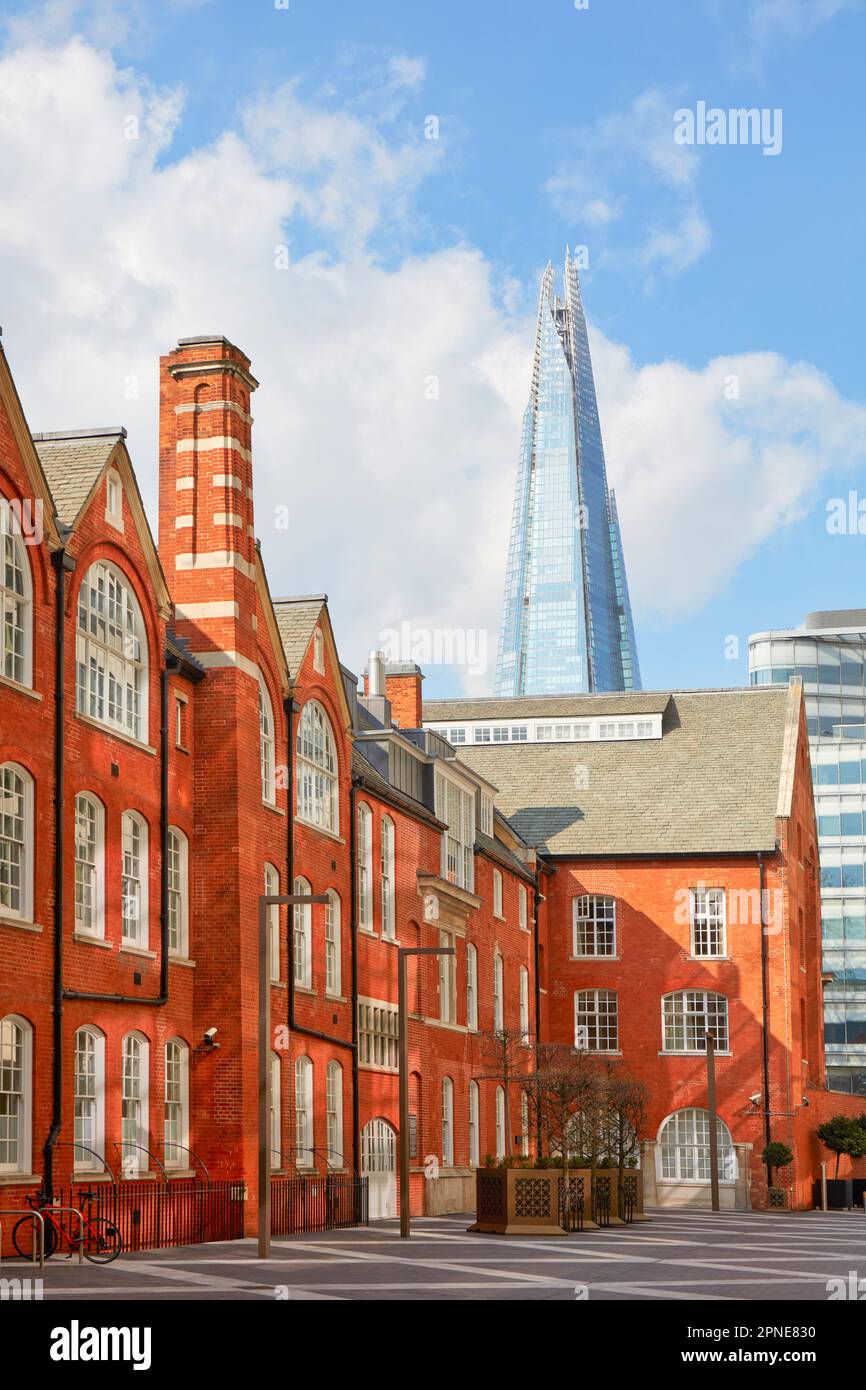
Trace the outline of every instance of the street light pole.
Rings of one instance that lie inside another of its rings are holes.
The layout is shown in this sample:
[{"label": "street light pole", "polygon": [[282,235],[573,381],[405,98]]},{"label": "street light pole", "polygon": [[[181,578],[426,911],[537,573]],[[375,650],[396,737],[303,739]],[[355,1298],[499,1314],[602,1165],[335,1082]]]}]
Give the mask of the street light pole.
[{"label": "street light pole", "polygon": [[[270,1070],[270,1042],[271,1026],[270,1013],[271,973],[268,909],[273,906],[292,906],[329,902],[327,895],[274,895],[262,894],[259,898],[259,1001],[258,1056],[259,1083],[258,1094],[258,1258],[268,1258],[270,1254],[271,1222],[270,1180],[271,1176],[271,1158],[269,1114]],[[290,957],[288,969],[294,968]]]},{"label": "street light pole", "polygon": [[399,1073],[399,1167],[400,1189],[400,1238],[410,1238],[409,1146],[408,1048],[407,957],[412,956],[444,955],[449,956],[456,955],[455,947],[398,947],[398,1051]]},{"label": "street light pole", "polygon": [[712,1211],[720,1211],[719,1190],[718,1142],[717,1127],[715,1070],[715,1033],[708,1029],[706,1035],[708,1113],[709,1125],[709,1146]]}]

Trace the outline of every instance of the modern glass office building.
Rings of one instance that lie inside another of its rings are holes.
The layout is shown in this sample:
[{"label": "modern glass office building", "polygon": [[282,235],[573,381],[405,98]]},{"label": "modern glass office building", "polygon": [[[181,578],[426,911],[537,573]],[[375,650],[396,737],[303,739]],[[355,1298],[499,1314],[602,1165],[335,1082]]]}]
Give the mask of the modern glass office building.
[{"label": "modern glass office building", "polygon": [[495,693],[505,697],[640,689],[640,676],[615,497],[608,487],[590,353],[576,265],[566,249],[563,300],[554,291],[554,268],[549,264],[542,277],[530,398],[525,412],[508,559]]},{"label": "modern glass office building", "polygon": [[831,979],[825,985],[825,1037],[829,1088],[866,1095],[866,684],[866,609],[811,613],[800,629],[759,633],[749,638],[750,683],[787,683],[792,675],[803,680],[816,802],[819,843],[824,970]]}]

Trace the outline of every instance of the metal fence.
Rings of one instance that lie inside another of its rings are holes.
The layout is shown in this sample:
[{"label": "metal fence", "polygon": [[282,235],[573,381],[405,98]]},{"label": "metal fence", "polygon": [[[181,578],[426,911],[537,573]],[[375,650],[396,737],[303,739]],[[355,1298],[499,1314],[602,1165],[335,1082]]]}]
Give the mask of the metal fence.
[{"label": "metal fence", "polygon": [[299,1233],[323,1231],[368,1224],[368,1178],[329,1173],[323,1177],[273,1177],[271,1183],[271,1234],[277,1236]]},{"label": "metal fence", "polygon": [[[89,1209],[90,1216],[108,1218],[119,1227],[125,1251],[150,1250],[237,1239],[243,1236],[245,1187],[243,1183],[227,1181],[205,1183],[180,1179],[168,1183],[146,1180],[126,1180],[115,1186],[99,1185]],[[68,1198],[58,1192],[57,1200],[88,1211],[88,1200],[82,1194],[95,1190],[90,1184],[71,1187]]]}]

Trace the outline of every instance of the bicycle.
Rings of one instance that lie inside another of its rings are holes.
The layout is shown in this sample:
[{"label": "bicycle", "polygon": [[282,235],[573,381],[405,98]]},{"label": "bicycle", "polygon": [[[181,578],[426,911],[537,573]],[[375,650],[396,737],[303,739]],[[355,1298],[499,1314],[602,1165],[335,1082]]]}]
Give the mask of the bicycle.
[{"label": "bicycle", "polygon": [[[79,1200],[87,1202],[87,1211],[82,1213],[82,1223],[78,1232],[70,1232],[53,1208],[44,1191],[25,1198],[25,1206],[40,1212],[44,1219],[44,1259],[49,1259],[64,1241],[68,1244],[70,1256],[80,1250],[86,1259],[94,1263],[105,1264],[112,1262],[123,1252],[123,1238],[115,1222],[105,1217],[90,1217],[91,1202],[99,1196],[95,1191],[79,1193]],[[12,1238],[15,1249],[22,1259],[29,1261],[36,1259],[35,1239],[30,1218],[25,1216],[13,1227]]]}]

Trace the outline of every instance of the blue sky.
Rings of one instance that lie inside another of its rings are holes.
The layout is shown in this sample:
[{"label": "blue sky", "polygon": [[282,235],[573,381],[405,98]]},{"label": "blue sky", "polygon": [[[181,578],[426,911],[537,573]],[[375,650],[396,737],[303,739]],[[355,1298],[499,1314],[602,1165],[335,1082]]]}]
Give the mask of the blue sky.
[{"label": "blue sky", "polygon": [[[343,657],[357,666],[384,631],[408,620],[416,629],[485,628],[493,657],[538,277],[548,257],[560,265],[566,241],[589,248],[584,280],[610,474],[617,487],[646,687],[742,684],[749,631],[794,625],[812,608],[864,606],[864,537],[827,535],[827,500],[861,488],[866,437],[862,341],[866,188],[862,158],[864,8],[844,0],[610,0],[483,3],[291,0],[287,11],[268,3],[70,3],[0,7],[0,176],[10,191],[0,221],[3,336],[33,429],[123,420],[151,508],[154,496],[155,356],[190,332],[225,331],[254,356],[261,539],[275,592],[328,591]],[[775,157],[754,146],[676,147],[674,111],[706,105],[781,109],[783,145]],[[485,675],[440,667],[428,672],[428,694],[483,690]],[[287,536],[267,524],[272,509],[287,499],[293,521]],[[137,112],[143,135],[120,146],[124,112]],[[273,248],[285,243],[292,265],[281,279],[273,268]],[[729,635],[740,637],[740,661],[724,658]],[[426,118],[438,119],[438,140],[424,140]],[[441,393],[430,402],[422,385],[433,375]],[[736,378],[737,399],[723,399],[727,377]],[[61,225],[47,231],[34,206]]]}]

